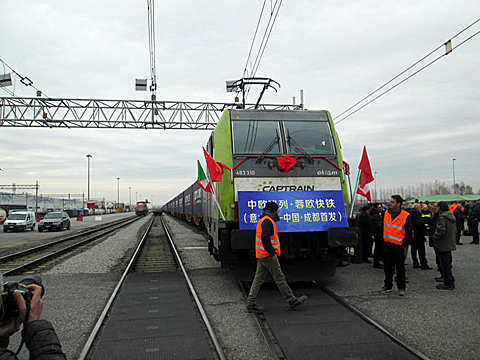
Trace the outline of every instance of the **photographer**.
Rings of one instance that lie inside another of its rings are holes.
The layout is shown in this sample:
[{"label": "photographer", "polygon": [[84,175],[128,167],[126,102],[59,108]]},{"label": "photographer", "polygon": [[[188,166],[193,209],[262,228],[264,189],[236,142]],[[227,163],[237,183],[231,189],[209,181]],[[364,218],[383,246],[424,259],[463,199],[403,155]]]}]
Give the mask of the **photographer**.
[{"label": "photographer", "polygon": [[27,304],[24,298],[20,292],[16,290],[12,293],[19,310],[18,317],[11,317],[3,318],[0,324],[0,360],[6,359],[11,360],[18,359],[15,353],[7,348],[10,336],[21,329],[21,324],[24,323],[24,328],[21,333],[26,345],[30,352],[29,358],[33,360],[49,360],[66,359],[66,355],[62,351],[59,339],[51,323],[46,320],[40,320],[40,316],[43,309],[43,303],[41,299],[42,291],[42,287],[37,285],[28,285],[27,287],[33,294],[30,303],[30,312],[26,323],[25,318],[27,311]]}]

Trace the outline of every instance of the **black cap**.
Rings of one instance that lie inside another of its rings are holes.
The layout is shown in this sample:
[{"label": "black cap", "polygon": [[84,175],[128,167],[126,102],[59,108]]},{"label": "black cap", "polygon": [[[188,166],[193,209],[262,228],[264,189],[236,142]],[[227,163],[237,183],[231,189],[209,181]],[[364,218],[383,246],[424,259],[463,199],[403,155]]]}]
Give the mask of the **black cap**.
[{"label": "black cap", "polygon": [[270,201],[266,203],[264,210],[267,210],[273,213],[275,213],[278,209],[278,205],[274,202]]}]

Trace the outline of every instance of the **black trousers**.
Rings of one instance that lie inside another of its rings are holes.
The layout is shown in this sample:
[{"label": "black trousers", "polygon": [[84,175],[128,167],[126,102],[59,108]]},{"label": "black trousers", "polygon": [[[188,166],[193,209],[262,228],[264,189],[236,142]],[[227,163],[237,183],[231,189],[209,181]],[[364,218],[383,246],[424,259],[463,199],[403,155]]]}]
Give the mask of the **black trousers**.
[{"label": "black trousers", "polygon": [[382,262],[383,260],[383,251],[384,253],[383,247],[383,243],[384,241],[383,236],[374,236],[374,243],[375,243],[373,259],[374,266],[378,266],[381,260]]},{"label": "black trousers", "polygon": [[438,252],[442,273],[444,280],[444,284],[447,285],[454,285],[455,280],[452,274],[452,255],[451,251],[447,251],[449,252]]},{"label": "black trousers", "polygon": [[387,288],[393,288],[393,279],[394,267],[396,270],[396,280],[397,286],[399,290],[406,290],[405,267],[405,252],[404,247],[397,245],[392,245],[385,243],[384,246],[384,271],[385,275],[384,286]]},{"label": "black trousers", "polygon": [[368,257],[371,257],[372,255],[372,244],[373,246],[372,236],[367,236],[369,235],[365,236],[362,236],[362,261],[368,261]]},{"label": "black trousers", "polygon": [[[411,243],[411,255],[414,265],[421,265],[421,267],[428,267],[428,263],[426,257],[426,255],[425,242],[421,240],[416,240]],[[421,262],[418,261],[417,256],[417,251],[420,261]]]},{"label": "black trousers", "polygon": [[440,275],[443,279],[443,273],[441,267],[439,253],[437,250],[433,250],[435,251],[436,261],[437,269],[440,273]]},{"label": "black trousers", "polygon": [[472,240],[473,242],[478,243],[479,241],[479,233],[478,228],[479,222],[477,221],[469,221],[468,226],[469,224],[469,229],[471,233],[473,238]]},{"label": "black trousers", "polygon": [[456,236],[456,244],[459,244],[460,242],[461,233],[462,229],[458,229],[457,227]]}]

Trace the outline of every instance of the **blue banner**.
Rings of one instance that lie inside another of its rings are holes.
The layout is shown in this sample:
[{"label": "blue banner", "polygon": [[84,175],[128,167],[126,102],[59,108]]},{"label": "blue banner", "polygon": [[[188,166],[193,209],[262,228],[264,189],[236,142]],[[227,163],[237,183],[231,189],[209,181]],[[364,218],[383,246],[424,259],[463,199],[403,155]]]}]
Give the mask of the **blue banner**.
[{"label": "blue banner", "polygon": [[279,212],[280,220],[277,224],[278,232],[298,232],[325,231],[332,227],[348,227],[348,223],[342,191],[238,191],[238,204],[240,229],[256,229],[257,223],[265,205],[269,201],[273,201],[279,205]]}]

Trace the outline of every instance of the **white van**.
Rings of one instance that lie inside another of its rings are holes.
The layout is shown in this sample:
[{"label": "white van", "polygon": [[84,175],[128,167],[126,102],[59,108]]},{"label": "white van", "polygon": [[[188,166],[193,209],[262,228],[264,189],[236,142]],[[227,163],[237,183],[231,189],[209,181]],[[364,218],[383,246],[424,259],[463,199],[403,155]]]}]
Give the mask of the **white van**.
[{"label": "white van", "polygon": [[34,212],[30,211],[12,211],[8,216],[3,225],[3,231],[6,232],[10,230],[18,230],[25,231],[28,229],[34,230],[36,222]]}]

